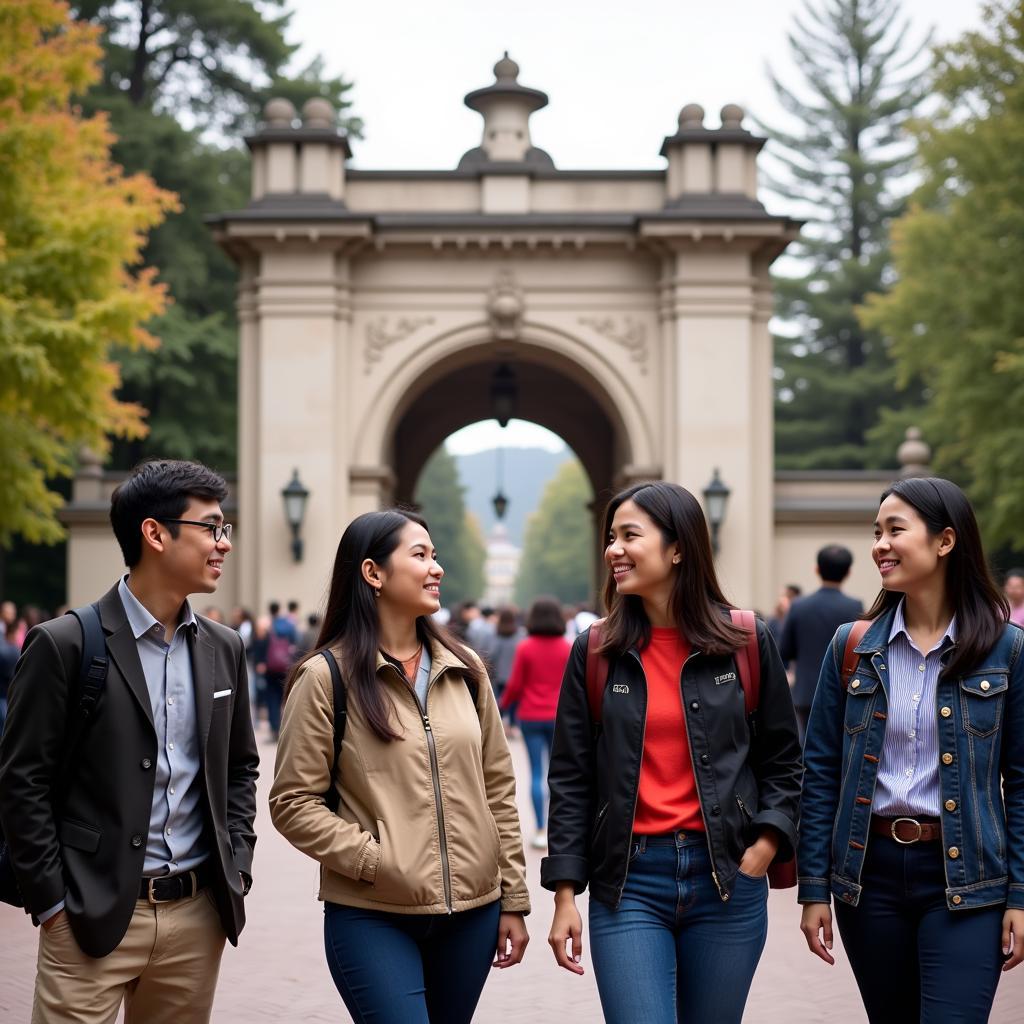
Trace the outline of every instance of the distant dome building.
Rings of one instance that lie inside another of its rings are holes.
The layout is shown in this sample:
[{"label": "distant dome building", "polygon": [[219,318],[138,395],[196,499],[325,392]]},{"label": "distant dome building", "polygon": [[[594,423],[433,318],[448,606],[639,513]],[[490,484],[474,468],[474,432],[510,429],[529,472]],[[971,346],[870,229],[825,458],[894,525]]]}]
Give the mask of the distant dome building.
[{"label": "distant dome building", "polygon": [[493,525],[487,540],[484,571],[485,579],[485,592],[482,602],[496,608],[501,605],[513,603],[515,584],[523,551],[510,541],[507,527],[501,521]]}]

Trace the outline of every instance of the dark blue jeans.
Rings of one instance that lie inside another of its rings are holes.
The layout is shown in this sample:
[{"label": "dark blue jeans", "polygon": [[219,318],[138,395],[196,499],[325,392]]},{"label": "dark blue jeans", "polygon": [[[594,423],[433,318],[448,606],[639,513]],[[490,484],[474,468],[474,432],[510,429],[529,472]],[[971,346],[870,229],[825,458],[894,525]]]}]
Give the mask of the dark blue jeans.
[{"label": "dark blue jeans", "polygon": [[538,829],[546,828],[546,795],[545,790],[546,766],[550,753],[554,732],[554,721],[534,721],[520,720],[519,724],[529,758],[531,773],[531,796]]},{"label": "dark blue jeans", "polygon": [[678,1022],[740,1024],[750,986],[767,937],[767,879],[737,875],[731,900],[722,902],[711,875],[710,857],[703,834],[679,833],[634,842],[625,888],[617,911],[592,899],[589,913],[591,954],[606,1024],[674,1024]]},{"label": "dark blue jeans", "polygon": [[861,880],[863,889],[858,906],[852,907],[836,900],[835,916],[842,942],[854,972],[871,1024],[895,1021],[926,1024],[983,1024],[988,1020],[1002,966],[1001,933],[1004,906],[955,912],[947,909],[942,844],[935,841],[904,846],[884,836],[870,836]]},{"label": "dark blue jeans", "polygon": [[395,914],[325,903],[325,950],[332,977],[355,1024],[469,1024],[496,953],[500,900],[485,906],[451,915],[415,915]]}]

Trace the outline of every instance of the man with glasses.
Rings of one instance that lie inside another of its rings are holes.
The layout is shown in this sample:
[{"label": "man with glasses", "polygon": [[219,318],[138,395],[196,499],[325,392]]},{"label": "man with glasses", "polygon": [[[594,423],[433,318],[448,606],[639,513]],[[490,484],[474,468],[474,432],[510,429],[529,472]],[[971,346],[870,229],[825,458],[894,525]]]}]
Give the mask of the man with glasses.
[{"label": "man with glasses", "polygon": [[188,595],[215,591],[232,545],[221,507],[228,490],[222,477],[197,463],[163,460],[140,464],[112,494],[110,519],[129,572],[97,602],[109,666],[99,699],[66,763],[68,732],[77,710],[84,632],[74,616],[65,615],[31,630],[11,686],[7,726],[0,746],[0,817],[27,912],[42,926],[32,1021],[36,1023],[112,1021],[123,998],[128,1022],[208,1022],[225,938],[236,944],[245,919],[243,898],[250,887],[258,758],[250,719],[245,651],[236,631],[194,614]]}]

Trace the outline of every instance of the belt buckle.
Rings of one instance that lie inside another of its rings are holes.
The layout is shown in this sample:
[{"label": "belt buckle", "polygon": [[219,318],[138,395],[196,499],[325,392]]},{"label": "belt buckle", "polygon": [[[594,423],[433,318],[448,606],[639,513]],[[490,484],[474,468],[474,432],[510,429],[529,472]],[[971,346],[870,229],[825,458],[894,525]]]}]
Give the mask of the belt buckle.
[{"label": "belt buckle", "polygon": [[[893,839],[897,842],[903,845],[911,845],[921,840],[923,830],[920,822],[914,818],[906,817],[902,817],[892,820],[890,827],[890,832]],[[917,830],[917,834],[914,838],[906,840],[901,839],[897,834],[896,830],[897,825],[902,822],[908,822],[916,826]]]},{"label": "belt buckle", "polygon": [[[148,902],[152,905],[156,905],[171,902],[181,897],[169,897],[165,899],[161,899],[156,897],[154,889],[154,883],[159,880],[163,880],[161,876],[154,876],[149,879],[147,896]],[[195,898],[198,892],[198,881],[196,872],[191,870],[187,873],[191,882],[192,889],[190,898]]]},{"label": "belt buckle", "polygon": [[148,879],[147,896],[148,902],[152,905],[156,905],[171,902],[174,898],[160,899],[155,894],[154,887],[155,881],[160,880],[159,876],[155,876]]}]

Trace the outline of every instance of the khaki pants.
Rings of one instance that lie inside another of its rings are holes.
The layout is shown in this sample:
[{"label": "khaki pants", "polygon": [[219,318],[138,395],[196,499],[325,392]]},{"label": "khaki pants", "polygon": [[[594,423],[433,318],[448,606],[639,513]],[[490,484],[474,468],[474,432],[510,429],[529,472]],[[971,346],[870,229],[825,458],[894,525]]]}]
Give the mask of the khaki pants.
[{"label": "khaki pants", "polygon": [[138,901],[127,931],[119,946],[107,956],[96,960],[83,953],[76,943],[66,916],[62,913],[49,929],[41,928],[31,1024],[113,1024],[124,998],[126,1024],[206,1024],[210,1018],[225,936],[210,890],[206,889],[196,896],[156,905]]}]

